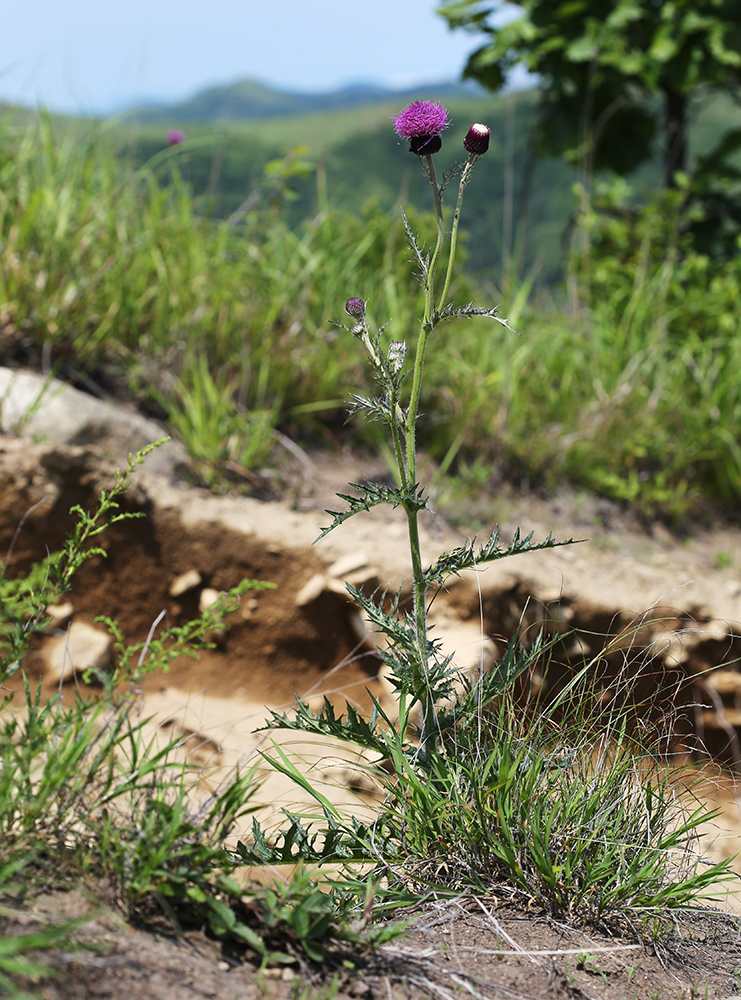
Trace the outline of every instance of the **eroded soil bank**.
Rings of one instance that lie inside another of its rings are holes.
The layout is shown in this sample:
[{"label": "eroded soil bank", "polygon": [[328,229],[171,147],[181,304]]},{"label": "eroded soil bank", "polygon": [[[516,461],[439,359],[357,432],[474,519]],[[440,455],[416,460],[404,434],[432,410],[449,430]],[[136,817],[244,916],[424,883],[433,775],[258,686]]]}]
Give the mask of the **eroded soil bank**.
[{"label": "eroded soil bank", "polygon": [[[220,769],[253,759],[266,736],[254,733],[269,708],[291,708],[294,692],[311,701],[327,695],[341,706],[346,698],[367,709],[370,695],[390,699],[366,625],[343,591],[346,578],[365,588],[398,587],[409,577],[404,527],[396,512],[379,509],[350,521],[317,545],[312,544],[328,519],[323,509],[339,505],[334,493],[373,471],[350,459],[316,456],[290,497],[268,502],[245,497],[216,497],[142,468],[125,502],[146,516],[114,525],[101,539],[108,556],[90,560],[77,575],[66,614],[35,647],[26,665],[32,676],[42,678],[48,691],[81,682],[71,663],[70,623],[93,625],[100,614],[115,619],[129,643],[144,641],[155,621],[176,626],[196,616],[205,593],[228,589],[246,578],[272,582],[276,588],[247,594],[214,649],[176,661],[168,674],[152,674],[143,681],[143,711],[167,738],[182,733],[184,752],[215,780]],[[596,527],[594,507],[575,497],[541,502],[531,497],[500,502],[501,535],[506,543],[518,525],[543,539],[551,528],[558,537],[592,538],[578,545],[515,557],[453,582],[435,601],[435,627],[463,667],[489,666],[518,626],[526,637],[543,627],[560,636],[545,683],[556,689],[585,658],[595,663],[595,710],[612,697],[630,697],[640,702],[640,721],[673,728],[675,751],[705,765],[706,789],[724,813],[708,834],[707,852],[714,859],[738,853],[741,827],[733,775],[741,763],[741,676],[739,672],[741,585],[741,534],[724,526],[687,540],[630,531],[618,520]],[[98,489],[111,486],[114,464],[95,447],[37,444],[6,437],[0,447],[0,551],[10,552],[9,573],[21,573],[62,541],[71,524],[71,505],[93,506]],[[317,780],[340,786],[331,792],[360,812],[368,805],[350,755],[296,740],[290,742]],[[424,523],[423,544],[427,561],[465,537],[436,514]],[[260,792],[268,811],[299,804],[297,790],[273,775]],[[63,679],[51,664],[54,645],[68,657]]]}]

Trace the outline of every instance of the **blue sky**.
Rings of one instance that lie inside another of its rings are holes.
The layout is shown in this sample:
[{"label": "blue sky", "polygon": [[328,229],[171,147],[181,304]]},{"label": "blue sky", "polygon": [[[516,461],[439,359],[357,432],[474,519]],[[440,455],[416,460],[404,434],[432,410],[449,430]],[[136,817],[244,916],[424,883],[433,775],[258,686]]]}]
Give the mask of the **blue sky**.
[{"label": "blue sky", "polygon": [[479,43],[476,37],[451,31],[435,12],[435,0],[150,0],[127,0],[117,3],[94,0],[27,0],[5,4],[0,25],[0,100],[75,112],[114,110],[141,96],[175,101],[211,85],[249,77],[287,89],[326,90],[346,82],[367,81],[403,85],[458,78],[467,54]]}]

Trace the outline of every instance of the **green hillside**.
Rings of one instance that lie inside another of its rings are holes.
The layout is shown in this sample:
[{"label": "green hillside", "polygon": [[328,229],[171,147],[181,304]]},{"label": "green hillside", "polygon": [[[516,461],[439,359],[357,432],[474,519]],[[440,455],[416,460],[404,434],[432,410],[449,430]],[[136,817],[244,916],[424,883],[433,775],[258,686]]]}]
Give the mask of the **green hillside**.
[{"label": "green hillside", "polygon": [[[369,106],[390,101],[409,102],[419,95],[420,87],[395,90],[376,85],[359,83],[327,92],[311,93],[277,90],[253,80],[241,80],[232,84],[206,88],[185,101],[169,105],[149,104],[132,109],[131,116],[141,121],[160,123],[176,117],[181,123],[199,121],[259,119],[304,115],[319,112]],[[425,88],[433,91],[441,99],[468,96],[472,91],[481,92],[476,85],[442,81]]]},{"label": "green hillside", "polygon": [[[226,219],[246,203],[260,205],[260,179],[267,163],[301,146],[301,160],[309,160],[316,169],[310,177],[292,182],[296,197],[287,208],[294,226],[313,215],[319,205],[359,213],[370,199],[389,212],[401,200],[427,208],[426,182],[390,126],[390,116],[414,98],[443,99],[451,112],[453,127],[446,132],[443,154],[453,159],[471,122],[482,121],[491,126],[494,142],[478,169],[480,179],[467,196],[462,225],[467,237],[468,271],[498,287],[513,257],[518,275],[536,274],[538,283],[551,286],[562,276],[569,221],[576,206],[572,190],[577,171],[560,160],[534,160],[530,142],[530,123],[538,97],[535,90],[505,96],[476,93],[458,84],[446,83],[397,92],[362,85],[324,94],[296,94],[274,90],[251,81],[210,89],[179,105],[136,110],[122,120],[115,132],[120,151],[140,166],[162,152],[168,128],[181,128],[187,132],[187,142],[172,152],[203,213]],[[739,110],[726,99],[698,100],[693,116],[690,150],[695,155],[709,149],[719,132],[740,119]],[[658,162],[632,179],[637,189],[655,187],[659,174]]]},{"label": "green hillside", "polygon": [[[301,147],[318,170],[310,178],[295,185],[297,197],[289,209],[294,224],[314,213],[320,201],[338,210],[359,212],[370,199],[389,212],[402,199],[426,210],[428,203],[427,186],[415,160],[391,129],[390,116],[405,104],[398,98],[361,106],[293,116],[230,121],[187,123],[187,142],[173,151],[185,179],[206,213],[228,218],[256,191],[265,164],[286,150]],[[468,269],[498,284],[503,266],[504,232],[509,233],[508,251],[520,250],[522,269],[537,268],[543,280],[551,282],[561,273],[561,238],[572,207],[571,186],[576,176],[568,166],[554,161],[532,164],[528,146],[528,123],[536,96],[531,92],[506,96],[471,96],[446,99],[454,125],[446,132],[443,155],[456,160],[464,135],[474,121],[483,121],[491,127],[494,138],[490,152],[479,166],[479,182],[470,192],[462,224],[467,235]],[[183,127],[184,121],[174,114],[156,123],[127,120],[116,132],[120,150],[142,165],[163,150],[167,128]],[[440,94],[430,91],[415,95],[436,99]]]}]

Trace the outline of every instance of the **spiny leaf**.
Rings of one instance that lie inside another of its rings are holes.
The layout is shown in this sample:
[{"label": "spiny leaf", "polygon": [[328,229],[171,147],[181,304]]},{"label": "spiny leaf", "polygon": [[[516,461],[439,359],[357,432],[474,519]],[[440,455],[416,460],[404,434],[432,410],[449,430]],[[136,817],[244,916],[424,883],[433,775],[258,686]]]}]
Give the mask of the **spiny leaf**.
[{"label": "spiny leaf", "polygon": [[429,255],[423,255],[423,251],[420,247],[416,236],[409,223],[403,208],[401,212],[404,227],[407,239],[413,251],[418,264],[422,270],[422,276],[426,281],[429,271]]},{"label": "spiny leaf", "polygon": [[424,574],[425,585],[430,586],[434,581],[442,584],[449,575],[458,575],[465,569],[475,568],[479,565],[522,553],[548,549],[576,543],[581,540],[569,539],[562,541],[555,540],[550,532],[544,542],[532,543],[533,532],[522,538],[520,528],[516,529],[511,544],[507,547],[501,547],[499,543],[499,528],[497,524],[486,543],[475,552],[476,538],[471,539],[462,546],[443,554]]},{"label": "spiny leaf", "polygon": [[483,316],[491,318],[495,320],[516,335],[521,336],[510,324],[508,320],[497,315],[498,311],[498,307],[486,309],[476,307],[471,303],[463,307],[456,307],[451,304],[447,306],[440,312],[435,314],[432,321],[435,325],[442,320],[450,318],[469,318],[475,316]]},{"label": "spiny leaf", "polygon": [[382,730],[377,729],[379,713],[375,706],[369,721],[360,715],[352,705],[346,702],[347,716],[337,715],[331,702],[325,697],[322,708],[314,714],[306,703],[297,698],[296,711],[291,715],[271,711],[271,717],[261,729],[285,729],[313,733],[337,738],[385,754],[388,750],[387,742]]},{"label": "spiny leaf", "polygon": [[[401,586],[392,600],[388,612],[384,610],[383,606],[387,593],[387,588],[381,592],[379,587],[371,596],[365,595],[362,591],[347,583],[346,588],[355,601],[365,613],[370,623],[375,626],[388,637],[394,645],[413,653],[417,648],[417,636],[415,630],[405,624],[405,617],[397,614],[401,591]],[[432,651],[431,644],[428,649]]]},{"label": "spiny leaf", "polygon": [[426,500],[423,496],[423,488],[414,485],[404,490],[369,482],[364,484],[350,483],[351,487],[359,491],[361,495],[357,497],[344,494],[336,495],[348,504],[348,510],[341,512],[326,510],[326,513],[334,518],[332,524],[323,529],[313,544],[319,541],[335,528],[354,515],[363,511],[369,511],[372,507],[387,503],[395,507],[402,505],[417,510],[426,508]]},{"label": "spiny leaf", "polygon": [[390,422],[392,417],[391,409],[387,398],[383,397],[370,398],[362,395],[353,393],[351,396],[351,401],[348,411],[348,421],[358,412],[362,410],[369,414],[371,418],[384,420]]},{"label": "spiny leaf", "polygon": [[373,835],[367,826],[352,818],[350,829],[340,822],[324,809],[325,827],[313,831],[309,823],[305,828],[298,816],[284,810],[286,816],[290,822],[289,828],[281,830],[273,843],[268,843],[257,820],[253,819],[253,844],[237,843],[237,852],[244,863],[250,865],[279,864],[315,864],[348,860],[367,860],[369,855],[369,844]]},{"label": "spiny leaf", "polygon": [[441,182],[440,183],[440,195],[442,196],[448,184],[462,169],[466,165],[466,160],[461,160],[453,165],[449,170],[443,173]]}]

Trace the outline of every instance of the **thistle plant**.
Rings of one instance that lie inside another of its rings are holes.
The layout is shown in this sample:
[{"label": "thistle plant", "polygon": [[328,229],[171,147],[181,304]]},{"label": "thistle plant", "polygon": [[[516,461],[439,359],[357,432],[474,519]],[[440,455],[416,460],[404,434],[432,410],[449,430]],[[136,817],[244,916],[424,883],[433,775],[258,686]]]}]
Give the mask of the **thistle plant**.
[{"label": "thistle plant", "polygon": [[[423,568],[418,517],[429,502],[417,475],[417,432],[426,352],[440,323],[454,318],[484,316],[511,327],[495,310],[449,304],[462,199],[478,158],[486,153],[490,137],[487,126],[473,124],[463,141],[467,157],[438,181],[433,158],[440,150],[448,112],[438,104],[417,101],[394,118],[396,131],[408,141],[429,181],[438,222],[435,248],[427,253],[403,219],[424,292],[424,307],[414,348],[371,327],[364,298],[352,296],[344,307],[353,324],[344,328],[362,343],[380,392],[374,397],[352,396],[352,408],[384,422],[390,434],[398,484],[393,488],[377,483],[352,484],[357,495],[340,495],[347,505],[322,532],[320,538],[356,514],[383,503],[402,510],[407,520],[411,567],[411,608],[401,599],[404,591],[367,594],[349,585],[348,591],[386,641],[378,650],[398,694],[396,718],[376,700],[369,719],[348,702],[342,716],[327,698],[319,712],[300,699],[293,714],[273,713],[265,728],[288,729],[349,742],[369,753],[367,769],[381,793],[377,813],[369,824],[339,809],[277,742],[264,759],[314,798],[322,815],[284,811],[288,824],[269,839],[254,817],[251,842],[239,842],[236,850],[243,864],[331,864],[339,873],[333,882],[368,918],[374,894],[384,907],[439,893],[481,892],[504,883],[558,915],[600,918],[606,910],[652,906],[658,910],[687,905],[730,877],[726,861],[702,871],[692,849],[699,826],[709,819],[704,808],[687,815],[677,811],[670,781],[659,776],[640,782],[642,760],[649,776],[656,772],[651,747],[635,753],[627,735],[631,707],[610,709],[605,719],[589,713],[601,653],[583,666],[549,705],[529,698],[527,711],[512,689],[513,680],[537,662],[545,670],[558,635],[512,636],[502,656],[487,674],[482,669],[472,678],[460,670],[431,635],[428,619],[431,602],[449,577],[508,556],[568,543],[548,538],[538,543],[516,531],[510,546],[501,546],[497,527],[482,545],[471,539]],[[458,195],[450,232],[446,230],[442,199],[448,182],[458,175]],[[437,281],[447,239],[448,255],[444,276]],[[677,867],[677,849],[688,852]]]},{"label": "thistle plant", "polygon": [[[455,164],[438,180],[434,157],[442,149],[442,132],[450,125],[447,109],[431,101],[415,101],[393,118],[396,134],[409,141],[409,151],[416,155],[430,185],[437,223],[437,240],[431,253],[421,245],[402,210],[403,223],[424,292],[424,306],[411,367],[407,367],[408,344],[397,339],[384,346],[384,332],[389,323],[372,331],[363,298],[353,296],[344,305],[354,325],[342,326],[362,343],[381,394],[374,397],[353,394],[351,412],[363,411],[386,424],[391,436],[397,486],[393,489],[374,483],[352,484],[359,496],[339,496],[349,504],[344,512],[328,511],[334,518],[321,537],[355,514],[382,503],[403,509],[407,522],[412,574],[412,609],[409,615],[400,610],[401,589],[385,609],[386,594],[369,597],[354,587],[347,588],[372,623],[386,636],[387,646],[378,653],[391,669],[391,681],[403,697],[404,715],[416,705],[421,705],[422,719],[418,750],[420,762],[428,762],[436,751],[443,722],[438,707],[450,694],[457,671],[450,657],[442,657],[438,643],[431,638],[427,620],[431,598],[448,577],[469,568],[524,551],[556,546],[552,536],[537,545],[518,531],[510,547],[500,547],[498,527],[478,549],[472,541],[440,557],[432,566],[423,569],[418,516],[429,505],[427,496],[417,477],[417,433],[426,351],[438,325],[454,318],[486,316],[515,332],[495,308],[483,309],[470,304],[460,307],[448,302],[455,262],[462,200],[478,160],[489,150],[490,128],[480,123],[473,124],[462,142],[467,158]],[[487,678],[481,678],[478,696],[490,697],[508,685],[528,660],[506,657]],[[443,199],[448,184],[458,176],[458,193],[450,231],[446,229]],[[447,267],[439,282],[438,272],[448,240]],[[452,711],[465,711],[459,699]],[[475,702],[469,697],[468,708]]]}]

